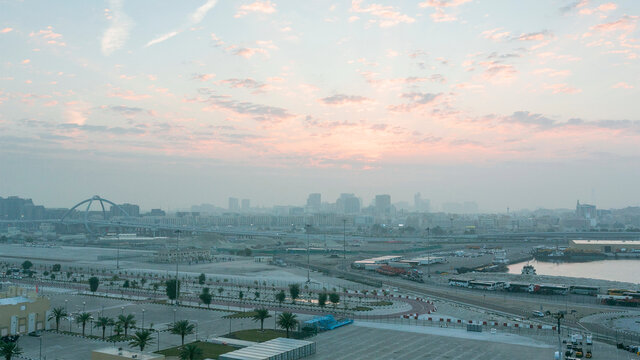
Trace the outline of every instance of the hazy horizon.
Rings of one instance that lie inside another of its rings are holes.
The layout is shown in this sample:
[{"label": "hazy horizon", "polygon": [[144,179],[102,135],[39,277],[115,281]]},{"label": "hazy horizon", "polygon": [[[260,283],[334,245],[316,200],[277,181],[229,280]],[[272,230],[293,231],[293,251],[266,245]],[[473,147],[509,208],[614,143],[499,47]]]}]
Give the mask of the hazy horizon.
[{"label": "hazy horizon", "polygon": [[96,194],[117,202],[138,203],[142,208],[185,209],[205,202],[226,208],[228,196],[251,199],[252,206],[303,205],[309,193],[322,192],[323,201],[334,202],[340,193],[356,193],[366,206],[376,194],[390,194],[393,202],[412,202],[416,191],[438,208],[445,202],[475,201],[483,212],[545,208],[572,208],[577,200],[606,209],[640,205],[640,104],[639,27],[640,2],[588,1],[483,2],[467,0],[312,2],[199,0],[164,3],[114,0],[105,2],[5,2],[0,17],[0,44],[4,50],[0,67],[0,196],[19,195],[50,207],[67,207]]}]

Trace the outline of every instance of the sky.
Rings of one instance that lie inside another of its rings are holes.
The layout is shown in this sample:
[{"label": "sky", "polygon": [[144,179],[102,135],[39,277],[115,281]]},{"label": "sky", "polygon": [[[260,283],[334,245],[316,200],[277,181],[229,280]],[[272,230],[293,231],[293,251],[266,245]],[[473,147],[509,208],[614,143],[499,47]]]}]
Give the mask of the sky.
[{"label": "sky", "polygon": [[640,205],[640,65],[640,1],[550,0],[370,0],[336,1],[307,0],[89,1],[0,1],[0,196],[20,195],[49,206],[69,207],[95,193],[113,201],[139,203],[141,207],[186,208],[193,204],[209,203],[226,207],[228,197],[250,198],[254,206],[304,204],[308,193],[319,192],[331,203],[342,193],[356,193],[367,204],[377,194],[392,194],[392,201],[410,201],[417,191],[437,205],[446,202],[476,201],[482,210],[569,208],[579,199],[606,208]]}]

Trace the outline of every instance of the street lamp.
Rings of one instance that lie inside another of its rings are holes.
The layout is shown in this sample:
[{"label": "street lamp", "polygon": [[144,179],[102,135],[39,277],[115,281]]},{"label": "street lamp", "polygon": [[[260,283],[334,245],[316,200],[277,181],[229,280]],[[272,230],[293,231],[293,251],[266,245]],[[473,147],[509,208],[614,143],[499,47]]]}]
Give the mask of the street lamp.
[{"label": "street lamp", "polygon": [[430,271],[431,267],[430,256],[431,252],[430,245],[430,227],[427,227],[427,243],[428,261],[428,268],[427,266],[428,274],[428,278],[430,278]]},{"label": "street lamp", "polygon": [[307,283],[310,283],[310,246],[309,233],[311,225],[307,224],[308,225],[305,225],[306,230],[307,244],[307,258],[308,262]]},{"label": "street lamp", "polygon": [[143,330],[145,328],[144,325],[144,321],[145,309],[142,309],[142,326]]},{"label": "street lamp", "polygon": [[85,312],[86,306],[86,301],[83,301],[83,312]]},{"label": "street lamp", "polygon": [[343,265],[345,271],[346,269],[346,218],[343,218],[343,257],[344,263]]},{"label": "street lamp", "polygon": [[117,233],[117,264],[116,269],[119,269],[119,257],[120,247],[120,243],[119,230]]},{"label": "street lamp", "polygon": [[179,289],[178,274],[179,254],[179,239],[181,231],[179,230],[175,230],[176,236],[176,268],[175,297],[175,303],[176,309],[174,309],[174,315],[177,308],[179,294],[178,287]]},{"label": "street lamp", "polygon": [[121,313],[123,316],[124,312],[124,306],[121,306]]}]

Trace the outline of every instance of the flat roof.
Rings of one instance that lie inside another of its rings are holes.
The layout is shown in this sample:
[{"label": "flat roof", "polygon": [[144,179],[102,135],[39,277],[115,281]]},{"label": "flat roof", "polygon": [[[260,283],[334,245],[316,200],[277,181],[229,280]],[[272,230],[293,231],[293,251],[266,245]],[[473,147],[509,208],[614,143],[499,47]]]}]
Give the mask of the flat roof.
[{"label": "flat roof", "polygon": [[136,359],[145,360],[152,360],[164,358],[164,355],[135,351],[128,350],[124,349],[120,350],[115,347],[106,347],[108,348],[97,349],[92,351],[94,352],[112,355],[117,355],[126,358],[133,358],[134,354]]},{"label": "flat roof", "polygon": [[26,297],[20,296],[16,297],[4,298],[0,299],[0,305],[16,305],[22,303],[30,303],[34,302],[33,300]]},{"label": "flat roof", "polygon": [[606,245],[635,245],[640,246],[640,240],[573,240],[571,241],[575,244],[579,244],[586,245],[584,244]]},{"label": "flat roof", "polygon": [[314,342],[287,338],[278,338],[271,340],[234,351],[220,355],[221,358],[236,359],[264,359],[299,348],[314,344]]}]

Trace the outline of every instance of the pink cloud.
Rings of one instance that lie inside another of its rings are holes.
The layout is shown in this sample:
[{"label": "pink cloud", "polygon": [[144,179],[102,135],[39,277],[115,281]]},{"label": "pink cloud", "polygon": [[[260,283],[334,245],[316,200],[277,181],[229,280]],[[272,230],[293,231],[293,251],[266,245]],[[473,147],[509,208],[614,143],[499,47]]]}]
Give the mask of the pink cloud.
[{"label": "pink cloud", "polygon": [[256,54],[261,54],[267,56],[269,55],[267,51],[267,50],[260,48],[246,48],[242,47],[244,48],[239,48],[234,51],[233,54],[236,55],[243,57],[247,59],[251,58],[252,57]]},{"label": "pink cloud", "polygon": [[276,10],[276,5],[271,2],[272,1],[257,1],[253,3],[249,4],[241,5],[238,10],[238,11],[234,16],[235,18],[239,18],[255,12],[267,14],[273,14]]},{"label": "pink cloud", "polygon": [[553,84],[545,85],[544,88],[552,91],[553,94],[563,93],[564,94],[576,94],[582,92],[582,90],[581,89],[572,87],[565,83],[556,83],[558,84]]},{"label": "pink cloud", "polygon": [[541,68],[543,69],[538,69],[533,71],[534,74],[541,75],[545,75],[549,77],[565,77],[571,75],[571,71],[569,70],[558,70],[550,68]]},{"label": "pink cloud", "polygon": [[46,30],[40,30],[37,32],[31,32],[29,35],[30,37],[39,39],[44,41],[49,44],[53,45],[62,46],[66,46],[66,43],[61,41],[62,35],[54,32],[52,26],[48,26]]},{"label": "pink cloud", "polygon": [[198,80],[202,82],[204,82],[208,81],[216,76],[216,75],[212,73],[208,73],[206,74],[194,74],[192,75],[192,79]]},{"label": "pink cloud", "polygon": [[367,13],[377,18],[378,23],[381,28],[391,27],[403,23],[409,24],[415,22],[415,19],[407,15],[401,13],[391,6],[387,6],[379,4],[371,4],[367,6],[362,6],[363,0],[352,0],[352,5],[350,11],[358,13]]},{"label": "pink cloud", "polygon": [[456,16],[445,12],[445,8],[454,8],[469,2],[472,0],[427,0],[417,5],[422,8],[433,7],[435,10],[430,16],[434,22],[448,22],[457,20]]},{"label": "pink cloud", "polygon": [[145,99],[152,97],[151,96],[147,94],[137,94],[135,93],[131,90],[122,90],[118,88],[113,88],[108,94],[109,97],[113,97],[120,98],[133,101],[137,101]]},{"label": "pink cloud", "polygon": [[639,16],[634,16],[625,15],[619,19],[615,21],[601,24],[591,27],[591,30],[598,31],[604,33],[613,33],[615,32],[620,33],[620,38],[624,38],[631,33],[636,29],[637,23]]},{"label": "pink cloud", "polygon": [[484,61],[477,64],[486,68],[482,76],[485,80],[490,81],[494,83],[500,83],[509,82],[515,79],[518,73],[514,66],[509,64],[505,64],[498,61]]},{"label": "pink cloud", "polygon": [[12,29],[14,28],[7,27],[0,30],[0,34],[3,34],[8,33],[14,30]]},{"label": "pink cloud", "polygon": [[500,28],[496,28],[494,29],[484,31],[479,35],[483,37],[483,38],[488,39],[494,41],[498,41],[509,38],[511,32],[507,31],[501,31],[504,29]]},{"label": "pink cloud", "polygon": [[444,8],[447,7],[456,7],[461,5],[473,1],[471,0],[428,0],[421,3],[419,3],[419,7],[425,8],[428,7]]},{"label": "pink cloud", "polygon": [[629,84],[625,82],[618,82],[611,87],[617,89],[623,88],[621,89],[633,89],[634,87],[634,86]]}]

